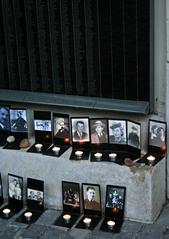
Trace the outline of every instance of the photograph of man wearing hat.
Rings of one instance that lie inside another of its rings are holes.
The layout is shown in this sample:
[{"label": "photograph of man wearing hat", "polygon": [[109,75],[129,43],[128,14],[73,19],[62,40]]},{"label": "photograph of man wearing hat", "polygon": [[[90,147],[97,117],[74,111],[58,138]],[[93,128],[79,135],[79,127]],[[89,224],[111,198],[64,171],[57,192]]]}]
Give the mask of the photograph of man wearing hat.
[{"label": "photograph of man wearing hat", "polygon": [[139,148],[140,146],[140,125],[128,121],[128,144],[135,147]]},{"label": "photograph of man wearing hat", "polygon": [[125,121],[109,120],[109,141],[110,143],[119,144],[126,144],[126,123]]},{"label": "photograph of man wearing hat", "polygon": [[93,144],[108,143],[107,128],[107,124],[106,120],[92,120],[90,121],[91,125],[91,143]]}]

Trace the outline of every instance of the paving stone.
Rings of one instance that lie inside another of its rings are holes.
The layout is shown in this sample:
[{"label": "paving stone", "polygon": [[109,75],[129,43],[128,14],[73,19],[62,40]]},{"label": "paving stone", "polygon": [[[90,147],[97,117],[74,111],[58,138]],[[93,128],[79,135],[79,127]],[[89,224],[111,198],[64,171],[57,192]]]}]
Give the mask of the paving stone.
[{"label": "paving stone", "polygon": [[38,224],[50,225],[54,224],[55,221],[58,216],[59,218],[59,216],[61,213],[61,211],[49,209],[47,209],[47,210],[43,212],[43,213],[35,223]]},{"label": "paving stone", "polygon": [[45,232],[47,230],[47,226],[41,225],[34,224],[30,225],[30,227],[26,228],[23,232],[18,238],[19,239],[37,239],[41,238],[41,237]]},{"label": "paving stone", "polygon": [[121,232],[127,233],[125,232],[131,233],[135,233],[139,232],[144,225],[145,224],[137,222],[131,221],[124,221],[121,228]]},{"label": "paving stone", "polygon": [[169,226],[169,204],[167,204],[163,209],[160,215],[157,219],[155,223],[165,226]]},{"label": "paving stone", "polygon": [[69,237],[67,238],[74,239],[86,239],[89,234],[90,236],[91,232],[90,230],[86,230],[77,228],[74,228],[70,230],[70,232],[69,230],[67,234]]},{"label": "paving stone", "polygon": [[1,231],[0,229],[0,239],[12,239],[16,238],[16,237],[21,230],[19,227],[13,226],[9,226],[4,228],[6,229]]},{"label": "paving stone", "polygon": [[54,228],[50,228],[52,227],[48,228],[40,238],[43,239],[51,239],[62,238],[63,235],[66,234],[66,231],[58,228],[59,227]]},{"label": "paving stone", "polygon": [[144,226],[140,232],[139,232],[137,237],[135,238],[140,239],[163,239],[166,228],[163,226],[157,224],[154,224],[150,225],[144,225]]}]

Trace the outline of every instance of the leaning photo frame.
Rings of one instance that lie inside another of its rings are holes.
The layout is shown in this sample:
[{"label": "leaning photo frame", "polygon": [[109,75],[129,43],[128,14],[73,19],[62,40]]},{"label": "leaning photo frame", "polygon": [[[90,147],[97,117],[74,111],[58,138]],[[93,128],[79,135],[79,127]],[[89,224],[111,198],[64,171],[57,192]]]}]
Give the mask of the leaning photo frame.
[{"label": "leaning photo frame", "polygon": [[140,149],[141,145],[140,140],[141,142],[141,127],[140,123],[138,123],[131,121],[127,121],[127,139],[128,145],[129,145],[135,148]]},{"label": "leaning photo frame", "polygon": [[166,122],[159,121],[153,120],[149,120],[148,135],[148,145],[151,146],[157,147],[162,149],[165,150],[166,148],[166,142],[167,126]]},{"label": "leaning photo frame", "polygon": [[89,118],[87,117],[81,117],[79,118],[71,118],[71,125],[72,141],[73,143],[77,143],[81,144],[85,143],[90,142],[90,138],[89,125]]},{"label": "leaning photo frame", "polygon": [[112,144],[116,144],[125,145],[127,142],[126,120],[110,119],[108,121],[109,137],[109,143]]},{"label": "leaning photo frame", "polygon": [[10,199],[19,200],[17,201],[22,201],[23,199],[23,178],[15,175],[9,174],[8,175],[8,194]]},{"label": "leaning photo frame", "polygon": [[98,145],[107,144],[108,142],[108,132],[107,119],[99,118],[100,119],[96,118],[98,119],[90,119],[90,123],[91,143],[93,145]]}]

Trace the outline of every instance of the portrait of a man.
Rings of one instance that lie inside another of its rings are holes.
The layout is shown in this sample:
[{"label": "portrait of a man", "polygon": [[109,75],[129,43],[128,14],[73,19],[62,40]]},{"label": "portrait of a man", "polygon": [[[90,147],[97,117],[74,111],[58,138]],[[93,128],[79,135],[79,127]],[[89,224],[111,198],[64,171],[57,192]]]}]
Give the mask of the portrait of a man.
[{"label": "portrait of a man", "polygon": [[10,119],[9,108],[2,106],[0,106],[0,130],[4,130],[9,131],[10,129]]},{"label": "portrait of a man", "polygon": [[27,130],[27,125],[26,110],[18,109],[10,109],[10,117],[11,131],[14,132],[27,132],[28,128]]},{"label": "portrait of a man", "polygon": [[107,125],[107,120],[103,119],[99,119],[95,120],[91,119],[90,121],[91,135],[91,143],[94,144],[108,143]]},{"label": "portrait of a man", "polygon": [[53,124],[54,130],[53,128],[54,137],[56,138],[65,139],[63,138],[68,138],[70,137],[69,128],[69,118],[63,117],[54,117],[53,120]]},{"label": "portrait of a man", "polygon": [[165,147],[166,145],[166,123],[164,122],[160,122],[152,120],[149,120],[149,145],[155,146],[158,147]]},{"label": "portrait of a man", "polygon": [[87,118],[72,118],[72,136],[73,142],[88,142],[90,141],[89,130],[89,119]]},{"label": "portrait of a man", "polygon": [[99,185],[95,186],[97,185],[84,185],[83,183],[83,195],[84,199],[83,197],[84,203],[84,209],[89,210],[99,211],[101,210],[100,199],[100,189]]}]

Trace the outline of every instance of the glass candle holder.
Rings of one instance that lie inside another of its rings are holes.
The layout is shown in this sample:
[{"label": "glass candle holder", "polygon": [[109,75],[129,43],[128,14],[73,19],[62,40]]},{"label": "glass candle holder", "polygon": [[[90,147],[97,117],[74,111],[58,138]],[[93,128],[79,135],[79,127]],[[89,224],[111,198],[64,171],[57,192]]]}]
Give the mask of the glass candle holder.
[{"label": "glass candle holder", "polygon": [[76,157],[80,159],[82,157],[83,153],[83,151],[76,151],[75,153]]},{"label": "glass candle holder", "polygon": [[111,220],[110,220],[108,221],[107,222],[107,226],[109,230],[112,230],[114,228],[115,224],[115,222]]},{"label": "glass candle holder", "polygon": [[65,222],[65,223],[69,223],[71,218],[71,215],[67,214],[66,213],[63,217],[63,218]]},{"label": "glass candle holder", "polygon": [[155,157],[151,155],[147,157],[147,159],[149,163],[149,165],[153,165],[155,161]]},{"label": "glass candle holder", "polygon": [[111,161],[115,161],[116,159],[117,154],[115,153],[111,153],[110,152],[109,157]]},{"label": "glass candle holder", "polygon": [[86,228],[89,228],[91,224],[92,219],[91,221],[91,219],[86,217],[83,221],[84,225],[85,223]]},{"label": "glass candle holder", "polygon": [[27,222],[29,222],[30,221],[32,217],[32,213],[30,212],[25,212],[24,215]]},{"label": "glass candle holder", "polygon": [[56,147],[56,146],[52,148],[53,153],[56,155],[58,155],[60,151],[60,147]]},{"label": "glass candle holder", "polygon": [[102,153],[97,153],[99,152],[95,153],[94,155],[96,159],[97,160],[101,160],[102,156]]},{"label": "glass candle holder", "polygon": [[11,211],[10,209],[6,208],[4,209],[2,210],[4,211],[2,211],[5,218],[9,218]]},{"label": "glass candle holder", "polygon": [[40,152],[42,149],[43,145],[41,144],[35,144],[35,147],[38,152]]}]

